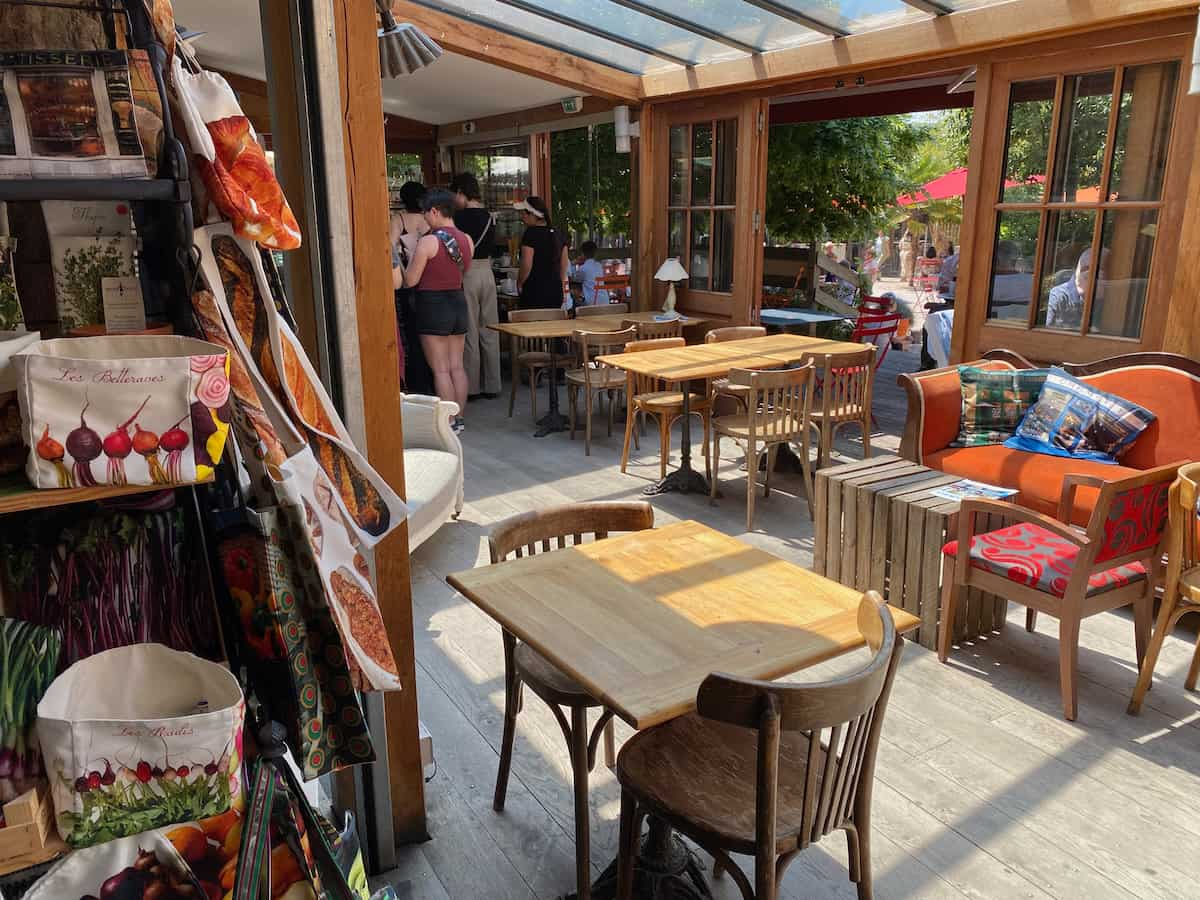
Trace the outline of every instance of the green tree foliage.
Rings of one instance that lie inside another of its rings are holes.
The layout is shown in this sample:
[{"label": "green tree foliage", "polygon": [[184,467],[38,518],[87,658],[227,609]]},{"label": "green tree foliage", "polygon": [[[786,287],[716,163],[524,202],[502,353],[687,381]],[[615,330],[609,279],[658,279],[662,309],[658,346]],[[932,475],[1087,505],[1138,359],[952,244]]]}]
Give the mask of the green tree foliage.
[{"label": "green tree foliage", "polygon": [[631,175],[630,156],[615,152],[615,127],[610,123],[592,126],[590,138],[587,127],[554,132],[551,137],[551,213],[555,226],[582,239],[590,237],[602,242],[603,238],[628,233],[630,225]]},{"label": "green tree foliage", "polygon": [[398,185],[410,180],[423,181],[422,168],[422,160],[420,154],[412,153],[390,153],[386,155],[387,177],[390,184]]},{"label": "green tree foliage", "polygon": [[902,116],[862,118],[773,126],[770,133],[768,168],[767,229],[774,241],[783,242],[827,237],[836,240],[855,239],[885,224],[890,206],[898,195],[916,186],[908,175],[905,161],[911,159],[927,133],[925,128]]}]

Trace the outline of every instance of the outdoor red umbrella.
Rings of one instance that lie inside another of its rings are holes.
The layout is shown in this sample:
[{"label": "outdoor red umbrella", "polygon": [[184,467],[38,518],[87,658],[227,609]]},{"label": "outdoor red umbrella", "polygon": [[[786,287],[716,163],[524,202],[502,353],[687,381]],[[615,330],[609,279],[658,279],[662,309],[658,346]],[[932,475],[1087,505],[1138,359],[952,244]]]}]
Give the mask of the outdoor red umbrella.
[{"label": "outdoor red umbrella", "polygon": [[[966,194],[968,170],[966,167],[959,167],[927,182],[914,193],[900,195],[896,200],[897,205],[908,206],[939,200],[962,196]],[[1023,181],[1007,180],[1004,186],[1011,187],[1024,183],[1040,183],[1045,180],[1043,175],[1032,175]]]}]

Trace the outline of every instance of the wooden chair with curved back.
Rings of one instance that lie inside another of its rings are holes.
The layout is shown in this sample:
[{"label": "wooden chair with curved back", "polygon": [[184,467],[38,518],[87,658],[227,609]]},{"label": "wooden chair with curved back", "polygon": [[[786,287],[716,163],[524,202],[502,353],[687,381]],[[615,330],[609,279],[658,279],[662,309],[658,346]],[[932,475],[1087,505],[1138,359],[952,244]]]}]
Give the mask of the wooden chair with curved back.
[{"label": "wooden chair with curved back", "polygon": [[801,443],[800,458],[810,516],[814,515],[813,486],[809,457],[809,436],[814,369],[811,363],[797,368],[761,371],[731,369],[729,377],[731,387],[745,388],[746,411],[739,415],[719,416],[711,420],[712,447],[710,455],[712,474],[710,485],[710,502],[714,502],[718,494],[717,477],[720,464],[720,440],[728,437],[745,448],[747,468],[746,529],[752,530],[759,463],[763,454],[767,454],[763,499],[769,496],[771,475],[779,447],[794,442]]},{"label": "wooden chair with curved back", "polygon": [[819,437],[818,468],[829,465],[834,437],[839,428],[855,423],[862,429],[863,459],[871,457],[870,437],[873,381],[876,370],[875,361],[876,348],[871,344],[859,351],[833,354],[804,354],[802,362],[810,362],[821,371],[819,382],[819,403],[815,404],[811,417],[811,427],[817,430]]},{"label": "wooden chair with curved back", "polygon": [[566,376],[570,438],[574,441],[578,412],[578,393],[582,389],[584,394],[585,440],[585,455],[590,455],[592,432],[592,419],[595,397],[607,395],[608,401],[608,437],[612,435],[614,416],[614,400],[617,393],[626,391],[626,374],[622,370],[596,362],[596,356],[623,352],[626,345],[635,339],[635,329],[628,328],[617,332],[591,332],[580,330],[574,332],[573,339],[579,351],[580,368],[569,371]]},{"label": "wooden chair with curved back", "polygon": [[[505,662],[505,713],[499,764],[493,806],[499,812],[504,808],[518,713],[521,709],[522,688],[527,687],[548,704],[565,736],[573,773],[577,886],[581,896],[588,896],[591,881],[589,828],[588,777],[594,765],[598,741],[604,736],[606,765],[612,768],[615,751],[611,712],[538,652],[506,630],[503,634]],[[518,558],[582,543],[585,535],[601,540],[615,533],[652,529],[654,522],[653,508],[646,502],[590,502],[560,506],[516,515],[497,524],[489,534],[491,564],[500,563],[511,556]],[[588,735],[588,709],[601,708],[601,715]]]},{"label": "wooden chair with curved back", "polygon": [[623,327],[635,327],[637,331],[637,337],[638,341],[677,337],[683,338],[683,324],[681,319],[663,322],[648,322],[628,319],[623,321]]},{"label": "wooden chair with curved back", "polygon": [[[1200,612],[1200,494],[1200,463],[1190,463],[1180,468],[1169,492],[1169,531],[1167,545],[1167,569],[1163,599],[1151,639],[1140,669],[1139,679],[1127,711],[1135,716],[1139,712],[1146,692],[1150,687],[1155,666],[1164,641],[1182,616],[1194,612]],[[1195,690],[1200,671],[1200,639],[1198,639],[1185,681],[1185,689]]]},{"label": "wooden chair with curved back", "polygon": [[575,312],[577,318],[605,315],[613,315],[627,313],[629,310],[629,303],[615,303],[581,306],[576,307]]},{"label": "wooden chair with curved back", "polygon": [[[618,758],[617,776],[622,788],[618,867],[618,899],[631,900],[642,815],[653,815],[686,835],[714,857],[718,868],[732,875],[745,900],[775,900],[786,867],[800,852],[836,830],[845,830],[849,849],[849,874],[861,898],[871,898],[870,817],[876,755],[889,694],[903,646],[890,612],[878,594],[869,591],[859,604],[858,627],[873,657],[856,673],[814,684],[771,683],[712,673],[699,687],[696,711],[639,733],[625,743]],[[754,856],[754,884],[729,856],[733,853]]]},{"label": "wooden chair with curved back", "polygon": [[[537,381],[541,373],[551,366],[550,344],[553,338],[521,338],[513,335],[511,347],[511,384],[508,416],[512,418],[521,371],[528,370],[533,419],[537,420]],[[508,317],[510,322],[553,321],[568,318],[564,309],[528,309],[510,311]]]},{"label": "wooden chair with curved back", "polygon": [[[620,471],[627,472],[630,444],[634,435],[635,419],[642,415],[653,415],[658,422],[660,438],[660,477],[665,479],[670,449],[670,431],[672,423],[683,414],[683,394],[679,389],[654,377],[628,372],[626,389],[627,403],[626,427]],[[689,413],[701,416],[704,430],[703,444],[707,475],[711,474],[709,468],[708,439],[710,431],[711,405],[708,394],[689,392]],[[625,348],[625,353],[685,347],[685,340],[680,336],[630,342]],[[690,422],[684,422],[683,427],[690,428]]]},{"label": "wooden chair with curved back", "polygon": [[[730,326],[711,330],[706,333],[704,341],[708,344],[762,337],[766,335],[766,328],[762,326]],[[743,386],[731,386],[729,377],[713,379],[710,383],[710,393],[714,402],[721,396],[729,397],[733,400],[744,410],[747,405],[746,391]]]}]

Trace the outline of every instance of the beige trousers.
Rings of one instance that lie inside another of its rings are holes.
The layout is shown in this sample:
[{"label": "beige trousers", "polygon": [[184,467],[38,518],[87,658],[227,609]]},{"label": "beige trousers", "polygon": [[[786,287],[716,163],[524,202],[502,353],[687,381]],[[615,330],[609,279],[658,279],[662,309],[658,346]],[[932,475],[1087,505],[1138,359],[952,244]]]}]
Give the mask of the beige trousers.
[{"label": "beige trousers", "polygon": [[467,302],[469,319],[464,350],[464,366],[468,379],[468,394],[473,395],[482,393],[497,394],[501,391],[500,334],[487,326],[498,322],[498,303],[495,281],[489,260],[474,260],[470,269],[465,275],[463,287]]}]

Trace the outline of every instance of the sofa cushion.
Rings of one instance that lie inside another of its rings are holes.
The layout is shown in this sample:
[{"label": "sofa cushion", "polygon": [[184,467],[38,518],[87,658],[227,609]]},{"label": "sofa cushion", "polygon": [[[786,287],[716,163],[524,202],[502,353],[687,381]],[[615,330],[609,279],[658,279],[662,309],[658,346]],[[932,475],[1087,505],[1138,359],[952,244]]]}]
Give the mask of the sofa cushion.
[{"label": "sofa cushion", "polygon": [[1010,448],[1078,459],[1082,458],[1115,464],[1120,457],[1155,419],[1154,413],[1136,404],[1074,377],[1057,367],[1051,370],[1035,404],[1030,408],[1016,430],[1016,435],[1004,443]]},{"label": "sofa cushion", "polygon": [[[998,575],[1062,599],[1075,566],[1080,547],[1034,523],[1023,522],[975,536],[970,540],[969,561],[972,567]],[[1142,580],[1147,575],[1143,564],[1135,561],[1090,575],[1086,593],[1091,596]],[[951,541],[942,548],[945,556],[956,557],[959,542]]]},{"label": "sofa cushion", "polygon": [[1116,394],[1153,412],[1157,418],[1121,458],[1122,465],[1143,469],[1197,458],[1197,436],[1200,432],[1200,377],[1165,365],[1138,365],[1082,377],[1087,383],[1107,392]]},{"label": "sofa cushion", "polygon": [[1035,404],[1048,374],[1048,369],[1006,370],[993,371],[965,365],[958,367],[962,396],[961,418],[958,436],[951,446],[968,447],[1002,443],[1013,435],[1028,409]]},{"label": "sofa cushion", "polygon": [[[920,451],[922,456],[947,447],[958,436],[962,402],[961,384],[957,367],[932,374],[919,374],[914,377],[919,381],[921,402]],[[986,370],[1010,370],[1014,367],[1009,362],[988,360],[979,363],[978,368]]]},{"label": "sofa cushion", "polygon": [[440,526],[454,511],[458,494],[459,460],[456,454],[443,450],[415,447],[410,447],[403,450],[410,539],[417,534],[424,534],[427,528]]},{"label": "sofa cushion", "polygon": [[[923,463],[931,468],[991,484],[1017,489],[1020,493],[1013,500],[1020,505],[1052,516],[1056,515],[1063,479],[1066,474],[1084,474],[1112,480],[1138,474],[1138,470],[1129,467],[1066,457],[1057,457],[1011,449],[1002,445],[965,448],[950,448],[927,455]],[[1086,525],[1098,496],[1098,489],[1082,486],[1076,490],[1072,524]]]}]

